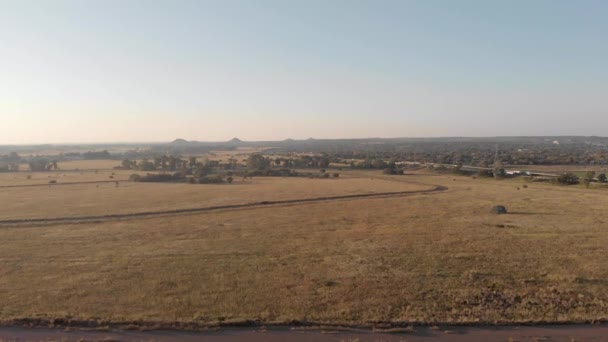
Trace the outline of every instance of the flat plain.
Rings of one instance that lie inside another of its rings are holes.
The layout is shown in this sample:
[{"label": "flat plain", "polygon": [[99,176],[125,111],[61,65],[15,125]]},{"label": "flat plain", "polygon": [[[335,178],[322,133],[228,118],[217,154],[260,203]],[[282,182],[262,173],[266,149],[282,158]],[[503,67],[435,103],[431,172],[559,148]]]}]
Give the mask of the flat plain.
[{"label": "flat plain", "polygon": [[[606,205],[608,198],[606,190],[525,182],[521,179],[499,180],[436,174],[418,171],[402,176],[386,176],[377,171],[343,171],[338,179],[260,178],[221,185],[161,184],[145,183],[103,184],[2,188],[0,219],[136,212],[142,210],[208,206],[218,204],[379,192],[429,190],[439,185],[448,190],[381,198],[358,198],[117,221],[20,227],[0,226],[0,318],[6,322],[21,318],[49,319],[62,318],[124,322],[193,323],[203,325],[257,321],[264,323],[314,322],[320,324],[362,325],[383,322],[393,324],[564,322],[601,321],[608,317],[608,243]],[[508,215],[492,215],[489,208],[498,204],[508,207]],[[107,174],[84,173],[86,179],[105,178]]]}]

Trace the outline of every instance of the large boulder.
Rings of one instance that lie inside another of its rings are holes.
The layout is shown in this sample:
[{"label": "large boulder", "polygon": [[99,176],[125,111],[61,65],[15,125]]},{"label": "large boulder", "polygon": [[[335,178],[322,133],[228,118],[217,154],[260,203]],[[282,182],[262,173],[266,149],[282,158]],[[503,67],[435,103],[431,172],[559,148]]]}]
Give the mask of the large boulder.
[{"label": "large boulder", "polygon": [[491,211],[492,213],[500,215],[501,214],[507,214],[507,208],[501,205],[496,205],[498,206],[494,206]]}]

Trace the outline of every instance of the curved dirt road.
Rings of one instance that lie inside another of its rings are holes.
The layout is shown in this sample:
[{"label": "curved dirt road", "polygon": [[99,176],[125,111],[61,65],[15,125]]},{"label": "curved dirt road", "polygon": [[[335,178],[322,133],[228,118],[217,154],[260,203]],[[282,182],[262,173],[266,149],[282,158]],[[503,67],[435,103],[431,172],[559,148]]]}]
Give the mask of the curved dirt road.
[{"label": "curved dirt road", "polygon": [[198,213],[221,210],[239,210],[270,206],[279,206],[303,204],[314,202],[322,202],[343,200],[350,199],[375,198],[405,196],[419,194],[430,194],[445,191],[449,188],[439,185],[434,185],[432,189],[409,191],[389,192],[347,195],[320,197],[288,200],[268,201],[229,205],[181,209],[120,214],[115,214],[92,216],[79,216],[65,217],[14,219],[0,220],[0,227],[31,226],[35,226],[61,224],[71,224],[92,223],[110,221],[136,219]]}]

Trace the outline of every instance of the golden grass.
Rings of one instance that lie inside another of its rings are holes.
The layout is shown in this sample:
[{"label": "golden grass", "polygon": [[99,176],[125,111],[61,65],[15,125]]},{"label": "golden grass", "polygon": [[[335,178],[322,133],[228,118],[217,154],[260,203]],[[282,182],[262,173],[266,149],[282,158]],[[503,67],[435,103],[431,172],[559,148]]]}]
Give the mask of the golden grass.
[{"label": "golden grass", "polygon": [[[270,323],[294,320],[352,324],[371,322],[471,322],[568,321],[605,319],[608,312],[608,238],[605,215],[606,191],[532,184],[526,189],[517,190],[520,182],[437,175],[381,176],[377,172],[356,174],[388,178],[393,181],[358,179],[372,184],[372,188],[419,182],[449,186],[450,190],[442,193],[321,203],[92,224],[0,229],[0,318],[33,317],[71,317],[87,319],[177,321],[207,323],[259,320]],[[157,207],[161,201],[151,194],[180,193],[182,186],[158,185],[170,191],[157,190],[155,185],[142,185],[150,188],[131,188],[140,194],[139,201]],[[304,187],[323,183],[309,192],[316,194],[334,181],[286,179],[296,191],[308,196]],[[217,188],[218,194],[236,189],[253,196],[267,185],[261,183]],[[488,213],[491,205],[504,204],[512,213],[498,216]],[[29,207],[40,216],[48,215],[47,209]],[[1,198],[3,206],[10,205],[8,196]]]},{"label": "golden grass", "polygon": [[134,173],[146,174],[143,172],[135,172],[131,170],[107,170],[95,172],[91,171],[82,171],[82,172],[70,170],[58,170],[60,171],[39,172],[0,173],[0,186],[42,185],[47,184],[52,180],[60,184],[67,183],[89,182],[96,181],[105,181],[128,180],[129,176]]},{"label": "golden grass", "polygon": [[334,196],[385,192],[416,191],[433,188],[425,185],[389,182],[382,180],[371,181],[363,178],[316,179],[300,178],[271,178],[260,177],[243,181],[240,177],[232,184],[215,184],[157,183],[145,183],[123,182],[117,188],[114,183],[100,184],[80,184],[56,186],[5,188],[0,193],[0,219],[61,217],[73,216],[118,214],[204,207],[232,204],[242,204],[255,202],[300,199],[315,197]]}]

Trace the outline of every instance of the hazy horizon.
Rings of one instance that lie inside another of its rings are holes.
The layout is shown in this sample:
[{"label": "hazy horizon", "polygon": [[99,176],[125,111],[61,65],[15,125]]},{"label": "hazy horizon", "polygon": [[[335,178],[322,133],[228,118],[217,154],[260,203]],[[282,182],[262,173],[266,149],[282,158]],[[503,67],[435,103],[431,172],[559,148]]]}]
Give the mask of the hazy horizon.
[{"label": "hazy horizon", "polygon": [[545,0],[501,2],[475,1],[317,1],[295,2],[269,1],[14,1],[0,0],[0,135],[0,144],[169,142],[177,138],[202,141],[226,141],[236,136],[248,142],[314,138],[319,139],[403,137],[579,136],[607,136],[608,47],[604,42],[608,34],[608,3],[596,0],[574,2]]}]

